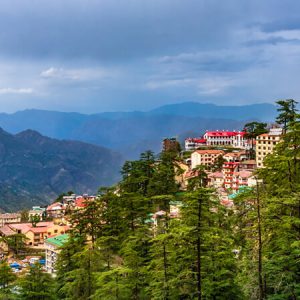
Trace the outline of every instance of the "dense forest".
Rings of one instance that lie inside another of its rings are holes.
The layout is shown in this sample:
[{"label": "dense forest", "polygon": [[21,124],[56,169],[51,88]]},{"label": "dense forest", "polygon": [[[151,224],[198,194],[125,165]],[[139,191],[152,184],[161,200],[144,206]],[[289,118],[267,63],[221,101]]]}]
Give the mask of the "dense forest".
[{"label": "dense forest", "polygon": [[[257,171],[257,187],[246,189],[235,197],[233,208],[228,208],[220,204],[214,190],[206,186],[206,173],[200,170],[197,177],[190,183],[186,191],[181,191],[175,180],[175,174],[181,170],[177,165],[179,159],[175,151],[166,151],[161,153],[158,159],[149,151],[142,153],[139,160],[126,162],[122,169],[122,179],[118,185],[108,188],[101,188],[97,200],[92,202],[84,209],[78,211],[71,216],[73,226],[68,243],[62,248],[57,265],[57,274],[54,279],[42,272],[39,266],[33,267],[28,275],[16,281],[5,263],[0,266],[0,284],[2,288],[3,299],[54,299],[75,299],[79,300],[94,299],[183,299],[300,299],[300,119],[293,101],[286,100],[279,103],[279,114],[276,122],[283,126],[284,134],[274,153],[268,156],[264,162],[266,167]],[[170,217],[170,205],[175,203],[180,206],[180,217],[176,218]],[[154,226],[150,217],[157,211],[163,212]]]}]

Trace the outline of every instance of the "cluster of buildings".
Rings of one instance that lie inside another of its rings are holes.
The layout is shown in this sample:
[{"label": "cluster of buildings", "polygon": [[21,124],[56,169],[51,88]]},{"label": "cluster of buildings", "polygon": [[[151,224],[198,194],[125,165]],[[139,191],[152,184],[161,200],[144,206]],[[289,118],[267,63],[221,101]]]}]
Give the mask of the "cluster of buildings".
[{"label": "cluster of buildings", "polygon": [[[268,133],[260,134],[253,142],[246,138],[246,132],[242,131],[208,131],[200,138],[187,138],[185,141],[185,151],[191,151],[190,157],[181,166],[184,172],[177,182],[181,184],[182,188],[186,188],[189,180],[199,175],[198,169],[202,166],[207,174],[207,185],[211,187],[216,188],[219,193],[220,198],[224,200],[229,199],[231,195],[236,193],[241,189],[245,187],[251,187],[256,185],[256,180],[254,171],[258,168],[264,167],[263,162],[265,157],[274,151],[275,146],[280,142],[282,134],[282,128],[271,128]],[[256,154],[256,159],[250,159],[250,151],[253,146]],[[231,148],[235,149],[229,152]]]},{"label": "cluster of buildings", "polygon": [[[255,169],[263,167],[263,161],[266,156],[274,151],[274,147],[280,142],[282,133],[281,128],[273,128],[267,133],[259,135],[254,143],[249,141],[245,136],[245,131],[207,131],[202,138],[189,138],[185,140],[185,149],[191,151],[190,157],[183,162],[178,162],[178,167],[184,171],[175,178],[184,191],[191,179],[197,177],[204,169],[206,173],[206,185],[215,188],[222,203],[227,206],[232,206],[231,196],[239,192],[243,188],[256,186]],[[67,219],[70,212],[84,208],[89,202],[94,200],[96,196],[82,195],[78,196],[74,194],[66,196],[55,202],[45,207],[35,206],[28,212],[28,219],[25,223],[21,221],[22,217],[20,213],[10,213],[0,214],[0,237],[8,237],[22,234],[25,238],[25,245],[30,248],[45,251],[45,270],[50,273],[55,273],[55,265],[60,249],[68,240],[68,231],[71,225]],[[150,215],[147,221],[157,228],[160,221],[166,218],[180,218],[180,208],[182,203],[174,201],[170,205],[170,212],[160,210]],[[163,140],[164,150],[178,150],[178,142],[173,138]],[[255,146],[256,160],[249,159],[250,145]],[[9,251],[8,246],[1,239],[0,252]]]},{"label": "cluster of buildings", "polygon": [[0,244],[0,253],[8,253],[9,251],[8,243],[4,242],[5,238],[14,237],[12,238],[22,235],[23,241],[27,248],[30,248],[39,252],[45,252],[46,259],[45,264],[45,268],[47,272],[51,273],[55,272],[55,264],[60,248],[68,239],[68,232],[71,225],[69,222],[69,215],[72,211],[84,208],[89,202],[94,200],[96,196],[82,195],[74,195],[63,196],[61,200],[53,203],[45,207],[35,206],[29,211],[27,220],[22,222],[20,213],[10,213],[0,214],[0,237],[4,238]]}]

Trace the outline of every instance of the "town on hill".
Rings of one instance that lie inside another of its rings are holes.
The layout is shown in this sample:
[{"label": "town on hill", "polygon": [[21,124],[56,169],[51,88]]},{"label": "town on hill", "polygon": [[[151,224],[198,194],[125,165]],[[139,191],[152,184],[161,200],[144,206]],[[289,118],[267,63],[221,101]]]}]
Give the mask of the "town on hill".
[{"label": "town on hill", "polygon": [[165,138],[162,142],[162,151],[158,156],[150,151],[143,152],[138,160],[124,162],[121,172],[122,180],[112,187],[102,187],[96,195],[77,195],[71,191],[60,195],[51,204],[43,206],[35,205],[29,210],[0,214],[0,284],[3,292],[14,297],[33,291],[29,283],[36,277],[36,293],[42,293],[45,289],[48,299],[141,299],[297,299],[300,290],[299,263],[299,226],[300,118],[293,99],[278,101],[278,115],[275,124],[252,122],[246,124],[240,131],[208,130],[202,136],[186,138],[183,146],[174,138]]}]

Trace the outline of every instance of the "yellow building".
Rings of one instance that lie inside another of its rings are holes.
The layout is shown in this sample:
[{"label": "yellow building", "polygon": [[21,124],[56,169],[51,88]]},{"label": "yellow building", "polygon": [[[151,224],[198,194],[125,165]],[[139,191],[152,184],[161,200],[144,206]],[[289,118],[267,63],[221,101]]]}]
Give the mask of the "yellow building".
[{"label": "yellow building", "polygon": [[256,139],[256,160],[257,168],[262,168],[263,166],[263,161],[265,157],[269,154],[273,153],[275,146],[280,142],[282,133],[282,129],[280,128],[273,128],[275,129],[270,129],[270,132],[268,133],[263,134],[259,135]]}]

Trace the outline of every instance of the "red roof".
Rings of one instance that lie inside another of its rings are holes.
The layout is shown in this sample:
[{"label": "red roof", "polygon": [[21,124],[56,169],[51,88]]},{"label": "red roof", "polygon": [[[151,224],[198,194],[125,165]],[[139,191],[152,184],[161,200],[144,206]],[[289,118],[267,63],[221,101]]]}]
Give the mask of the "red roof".
[{"label": "red roof", "polygon": [[79,196],[81,197],[77,197],[75,201],[75,207],[83,208],[87,206],[87,200],[83,197]]},{"label": "red roof", "polygon": [[185,140],[189,142],[200,143],[205,144],[206,143],[206,139],[202,138],[188,138]]},{"label": "red roof", "polygon": [[244,136],[245,134],[245,132],[241,131],[238,132],[234,131],[208,131],[204,134],[210,137],[216,136],[219,137],[230,137],[235,136],[239,134],[239,135]]}]

